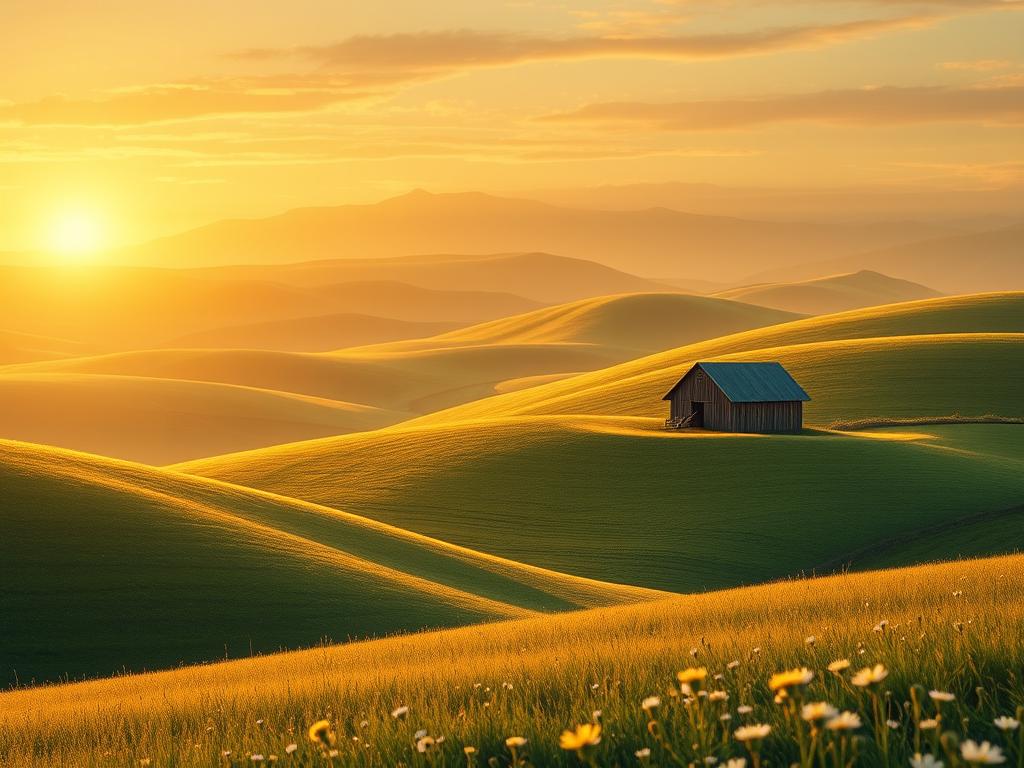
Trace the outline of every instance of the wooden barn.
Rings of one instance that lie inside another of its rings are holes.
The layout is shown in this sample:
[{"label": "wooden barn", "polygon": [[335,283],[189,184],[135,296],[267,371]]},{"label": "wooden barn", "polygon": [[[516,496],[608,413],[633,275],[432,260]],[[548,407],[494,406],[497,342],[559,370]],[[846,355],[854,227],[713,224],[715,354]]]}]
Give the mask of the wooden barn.
[{"label": "wooden barn", "polygon": [[670,401],[670,417],[666,422],[667,428],[701,427],[708,430],[747,433],[793,433],[802,430],[803,403],[811,399],[780,363],[774,362],[737,363],[729,362],[701,362],[694,365],[662,399]]}]

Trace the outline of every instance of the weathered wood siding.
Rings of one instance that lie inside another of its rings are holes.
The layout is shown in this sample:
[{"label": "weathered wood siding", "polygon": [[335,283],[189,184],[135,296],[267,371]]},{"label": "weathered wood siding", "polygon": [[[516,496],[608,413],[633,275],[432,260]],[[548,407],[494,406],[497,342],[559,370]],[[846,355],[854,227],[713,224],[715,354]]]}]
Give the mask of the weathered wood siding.
[{"label": "weathered wood siding", "polygon": [[691,415],[693,402],[704,402],[704,414],[703,427],[710,430],[746,433],[784,433],[801,431],[803,403],[798,401],[742,403],[732,403],[707,374],[699,369],[694,369],[673,390],[670,402],[670,418],[685,418]]}]

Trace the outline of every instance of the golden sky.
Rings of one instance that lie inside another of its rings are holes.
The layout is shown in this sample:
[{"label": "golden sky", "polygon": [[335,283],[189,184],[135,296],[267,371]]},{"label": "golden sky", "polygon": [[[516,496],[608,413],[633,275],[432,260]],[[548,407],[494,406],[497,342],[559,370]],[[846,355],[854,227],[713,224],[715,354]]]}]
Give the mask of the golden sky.
[{"label": "golden sky", "polygon": [[58,244],[61,236],[119,245],[223,218],[267,215],[298,206],[369,202],[414,189],[519,193],[560,187],[671,181],[766,187],[885,187],[986,189],[1019,184],[1024,174],[1024,0],[864,0],[857,2],[778,0],[494,0],[380,0],[370,3],[329,0],[174,0],[3,0],[0,98],[0,249],[33,249]]}]

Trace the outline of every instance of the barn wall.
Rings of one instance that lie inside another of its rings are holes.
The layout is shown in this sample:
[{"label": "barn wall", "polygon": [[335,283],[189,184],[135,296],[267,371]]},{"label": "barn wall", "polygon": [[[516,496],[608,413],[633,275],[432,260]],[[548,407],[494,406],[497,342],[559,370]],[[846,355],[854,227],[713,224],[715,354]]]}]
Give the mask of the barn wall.
[{"label": "barn wall", "polygon": [[691,402],[704,402],[704,427],[709,429],[731,431],[733,405],[705,373],[697,369],[689,373],[672,393],[671,404],[671,418],[686,418],[692,413]]},{"label": "barn wall", "polygon": [[733,404],[731,430],[735,432],[760,433],[774,433],[797,432],[802,429],[802,402],[796,401],[790,402],[747,403]]}]

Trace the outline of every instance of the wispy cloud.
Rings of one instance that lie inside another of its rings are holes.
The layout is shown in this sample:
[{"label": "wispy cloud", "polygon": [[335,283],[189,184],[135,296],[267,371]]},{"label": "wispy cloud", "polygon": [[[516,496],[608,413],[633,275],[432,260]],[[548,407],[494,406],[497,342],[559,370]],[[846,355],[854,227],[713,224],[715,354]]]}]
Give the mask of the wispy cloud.
[{"label": "wispy cloud", "polygon": [[594,36],[548,37],[518,33],[466,30],[352,37],[334,44],[276,49],[250,49],[234,52],[233,57],[263,61],[278,58],[297,58],[311,60],[334,71],[350,73],[400,71],[410,77],[540,61],[611,58],[706,59],[757,55],[785,50],[817,47],[868,37],[890,31],[928,25],[941,18],[930,14],[911,14],[892,18],[845,21],[829,24],[799,25],[749,31],[662,36]]},{"label": "wispy cloud", "polygon": [[600,123],[631,123],[664,130],[691,131],[743,128],[774,123],[797,122],[819,122],[841,124],[888,124],[938,122],[971,122],[1024,123],[1024,87],[984,88],[917,87],[882,87],[866,89],[824,91],[759,99],[650,103],[624,102],[591,104],[572,112],[545,116],[538,119],[551,122]]},{"label": "wispy cloud", "polygon": [[977,59],[975,60],[947,61],[939,63],[938,67],[945,70],[956,71],[989,72],[1010,68],[1014,66],[1012,61],[1001,59]]}]

